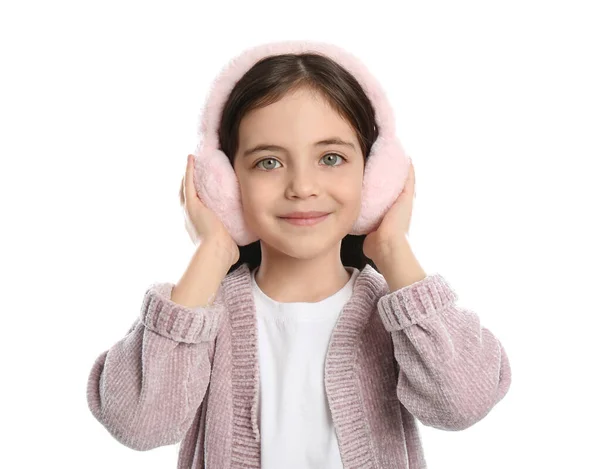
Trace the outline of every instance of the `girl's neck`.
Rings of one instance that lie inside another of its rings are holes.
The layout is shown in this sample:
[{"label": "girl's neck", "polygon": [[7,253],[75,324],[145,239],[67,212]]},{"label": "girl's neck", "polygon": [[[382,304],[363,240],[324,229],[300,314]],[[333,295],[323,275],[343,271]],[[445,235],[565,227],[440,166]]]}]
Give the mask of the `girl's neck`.
[{"label": "girl's neck", "polygon": [[260,289],[269,297],[275,301],[282,302],[319,302],[334,294],[344,287],[351,277],[351,268],[346,269],[340,261],[336,264],[324,265],[320,262],[296,264],[292,263],[260,264],[255,273],[255,280]]}]

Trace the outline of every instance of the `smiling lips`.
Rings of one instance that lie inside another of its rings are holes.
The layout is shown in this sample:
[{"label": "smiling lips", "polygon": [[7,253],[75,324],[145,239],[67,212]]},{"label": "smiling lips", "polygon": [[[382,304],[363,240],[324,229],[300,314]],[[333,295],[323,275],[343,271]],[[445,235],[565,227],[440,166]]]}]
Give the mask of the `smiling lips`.
[{"label": "smiling lips", "polygon": [[280,218],[295,218],[293,219],[302,218],[315,218],[324,216],[328,214],[328,212],[318,211],[307,211],[303,212],[300,211],[296,212],[292,212],[285,215]]},{"label": "smiling lips", "polygon": [[326,219],[330,215],[327,213],[321,216],[305,217],[296,218],[292,217],[279,217],[283,220],[294,225],[305,226],[309,226],[314,225]]}]

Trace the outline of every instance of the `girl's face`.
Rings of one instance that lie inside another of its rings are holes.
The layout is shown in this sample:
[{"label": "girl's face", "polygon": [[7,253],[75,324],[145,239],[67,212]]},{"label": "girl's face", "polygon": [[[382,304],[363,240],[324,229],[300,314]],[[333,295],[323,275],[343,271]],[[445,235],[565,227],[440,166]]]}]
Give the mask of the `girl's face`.
[{"label": "girl's face", "polygon": [[[363,156],[354,130],[319,94],[305,88],[300,88],[272,104],[246,114],[241,121],[239,129],[239,147],[235,156],[234,167],[240,185],[244,217],[249,226],[261,240],[261,249],[275,249],[277,253],[300,259],[309,259],[339,249],[342,238],[348,234],[360,211],[364,165]],[[292,211],[322,211],[331,213],[324,221],[312,226],[298,226],[279,218]],[[317,143],[334,137],[346,143]],[[260,145],[269,145],[273,148],[251,151]]]}]

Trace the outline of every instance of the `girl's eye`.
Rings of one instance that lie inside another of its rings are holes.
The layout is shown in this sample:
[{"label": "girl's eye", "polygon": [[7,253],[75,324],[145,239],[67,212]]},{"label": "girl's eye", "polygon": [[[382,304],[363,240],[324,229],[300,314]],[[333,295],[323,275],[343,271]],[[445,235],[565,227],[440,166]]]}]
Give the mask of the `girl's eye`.
[{"label": "girl's eye", "polygon": [[[344,161],[347,159],[338,154],[334,153],[329,153],[325,155],[324,155],[322,159],[327,157],[330,156],[338,157]],[[257,162],[254,167],[256,167],[261,163],[267,161],[272,161],[277,162],[277,160],[273,158],[266,158]],[[333,164],[334,165],[325,165],[327,166],[336,167],[334,166],[339,166],[343,163],[341,163],[337,165]],[[275,169],[273,167],[267,168],[262,167],[267,170],[271,169]],[[335,161],[330,158],[327,159],[330,161]]]}]

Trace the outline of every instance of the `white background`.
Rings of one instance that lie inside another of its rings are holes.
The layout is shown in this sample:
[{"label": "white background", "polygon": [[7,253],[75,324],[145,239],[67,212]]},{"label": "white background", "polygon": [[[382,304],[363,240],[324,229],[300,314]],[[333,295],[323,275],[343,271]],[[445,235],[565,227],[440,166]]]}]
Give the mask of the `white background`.
[{"label": "white background", "polygon": [[124,335],[138,314],[146,287],[157,281],[178,281],[195,249],[185,229],[177,194],[188,154],[195,150],[197,121],[210,83],[225,63],[249,45],[284,39],[312,39],[335,42],[361,58],[381,82],[396,112],[398,137],[415,164],[417,195],[409,239],[425,271],[442,273],[459,296],[459,303],[475,312],[506,348],[512,368],[512,385],[507,395],[482,421],[461,432],[447,432],[419,425],[429,469],[600,467],[598,386],[599,241],[600,19],[597,2],[565,1],[342,2],[324,1],[281,2],[81,1],[3,2],[0,10],[1,228],[2,346],[2,468],[176,468],[178,444],[139,453],[120,444],[93,417],[86,403],[87,376],[95,359]]}]

